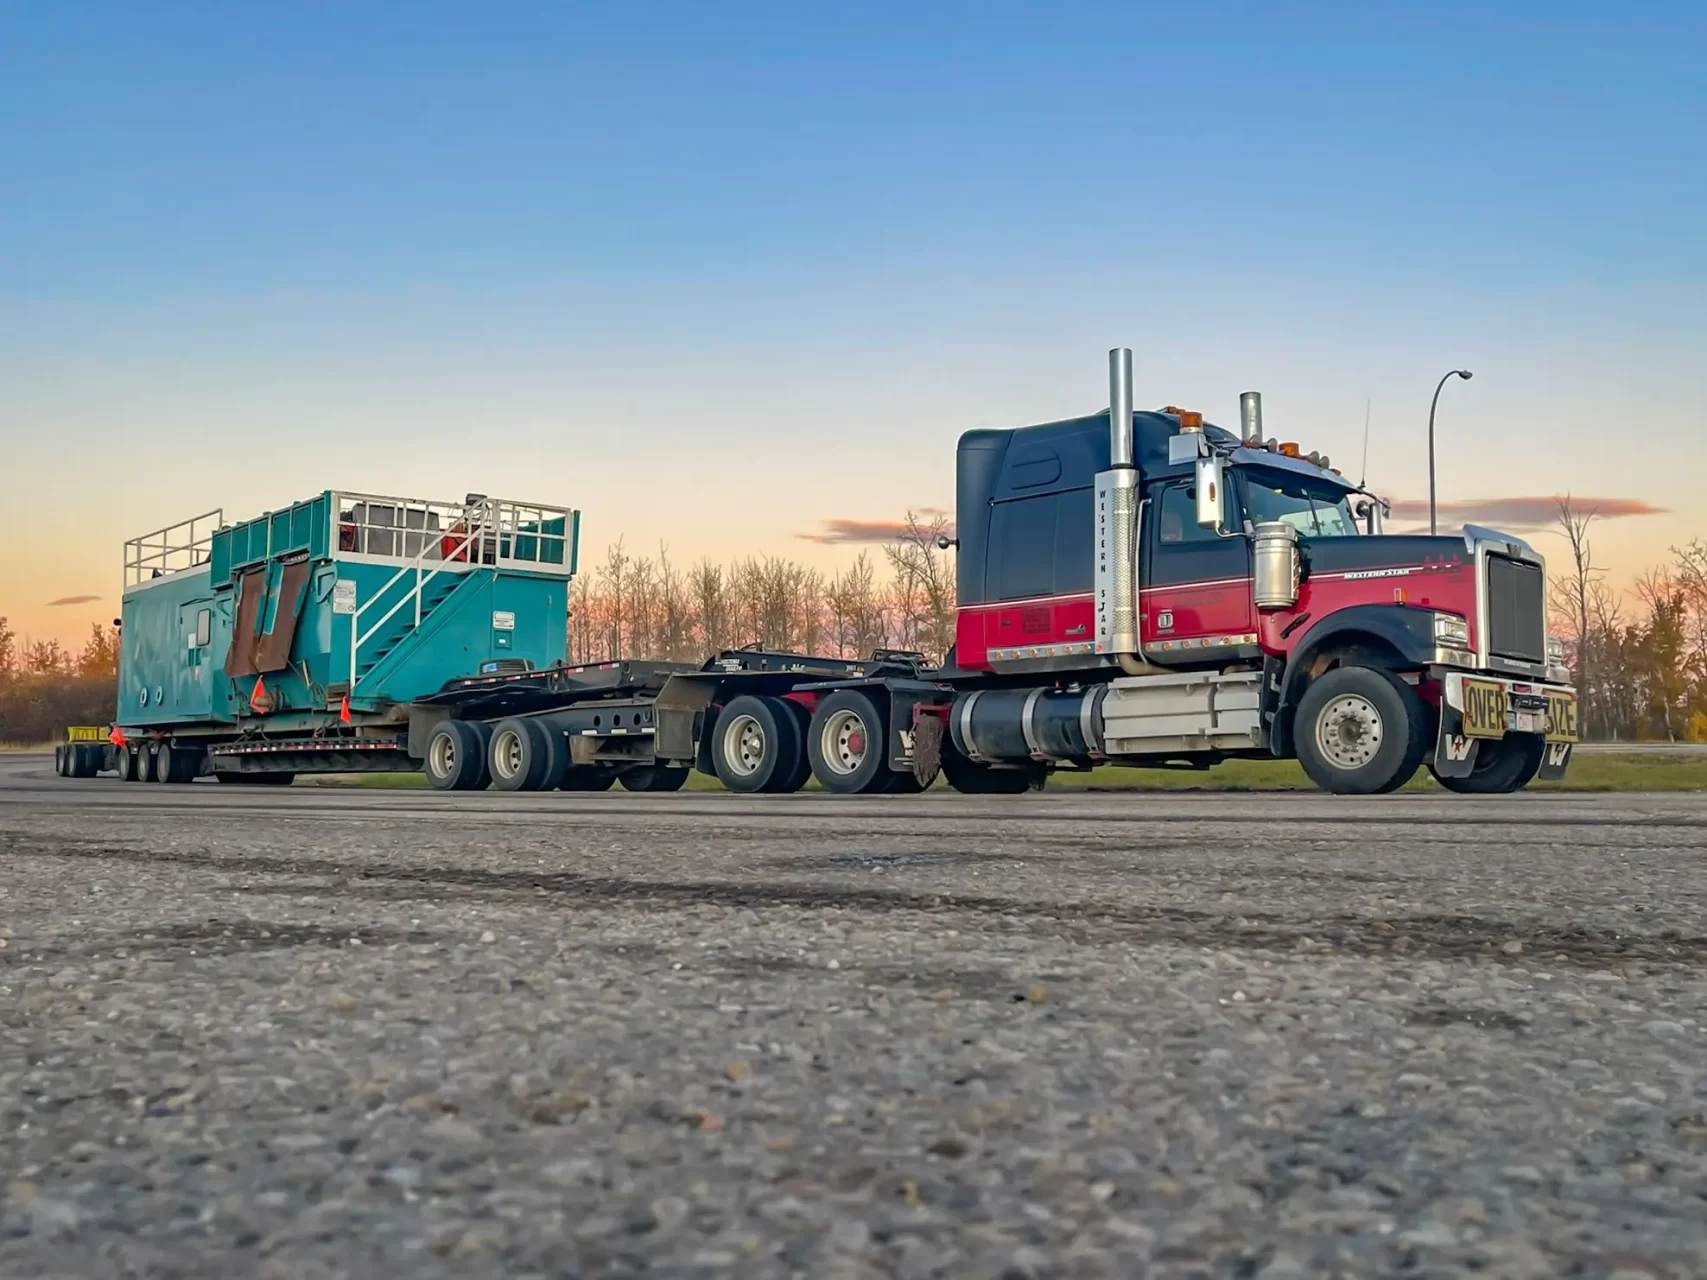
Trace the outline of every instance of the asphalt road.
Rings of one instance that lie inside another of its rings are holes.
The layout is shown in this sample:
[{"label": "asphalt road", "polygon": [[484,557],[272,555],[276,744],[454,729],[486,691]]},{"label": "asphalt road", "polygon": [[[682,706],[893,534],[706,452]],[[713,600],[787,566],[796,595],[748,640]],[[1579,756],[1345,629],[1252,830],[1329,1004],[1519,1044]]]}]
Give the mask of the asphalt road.
[{"label": "asphalt road", "polygon": [[1694,797],[1552,795],[1504,800],[1226,795],[1038,795],[1013,798],[510,796],[146,786],[53,778],[45,758],[0,757],[0,1276],[1263,1276],[1343,1275],[1690,1276],[1707,1274],[1707,803]]}]

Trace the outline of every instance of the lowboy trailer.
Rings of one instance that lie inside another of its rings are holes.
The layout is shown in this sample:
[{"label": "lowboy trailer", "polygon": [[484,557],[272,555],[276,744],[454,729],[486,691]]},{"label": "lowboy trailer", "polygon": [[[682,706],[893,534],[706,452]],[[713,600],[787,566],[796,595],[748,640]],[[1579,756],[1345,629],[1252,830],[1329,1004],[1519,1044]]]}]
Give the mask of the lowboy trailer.
[{"label": "lowboy trailer", "polygon": [[302,773],[420,769],[437,789],[672,791],[697,767],[738,792],[793,792],[812,779],[843,794],[919,791],[940,776],[962,793],[1015,793],[1043,786],[1051,772],[1108,764],[1200,769],[1229,758],[1295,758],[1325,791],[1368,794],[1395,790],[1424,765],[1453,792],[1507,792],[1565,771],[1577,733],[1577,703],[1558,639],[1547,635],[1545,559],[1519,537],[1473,526],[1444,537],[1385,534],[1387,503],[1293,443],[1264,438],[1260,395],[1242,395],[1237,435],[1182,409],[1133,412],[1130,351],[1110,352],[1110,409],[1081,419],[962,435],[957,452],[956,642],[940,666],[915,653],[879,650],[863,661],[730,649],[697,664],[631,660],[576,666],[565,663],[568,586],[575,572],[580,515],[570,508],[471,495],[454,504],[333,491],[235,525],[216,511],[126,543],[118,712],[106,747],[67,744],[60,772],[81,777],[105,767],[130,780],[286,784]]}]

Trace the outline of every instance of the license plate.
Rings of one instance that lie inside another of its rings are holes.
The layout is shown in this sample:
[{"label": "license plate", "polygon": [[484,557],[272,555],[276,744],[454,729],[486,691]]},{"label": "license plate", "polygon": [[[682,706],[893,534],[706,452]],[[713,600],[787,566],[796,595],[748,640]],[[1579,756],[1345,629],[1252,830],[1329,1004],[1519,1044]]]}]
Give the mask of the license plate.
[{"label": "license plate", "polygon": [[1508,724],[1508,699],[1505,687],[1499,683],[1465,678],[1463,682],[1463,731],[1468,737],[1499,738],[1506,732]]},{"label": "license plate", "polygon": [[1534,733],[1542,732],[1544,723],[1544,711],[1514,711],[1511,716],[1510,729],[1515,732]]},{"label": "license plate", "polygon": [[1548,702],[1546,716],[1545,735],[1546,741],[1574,743],[1579,740],[1578,701],[1576,693],[1549,691],[1547,695]]}]

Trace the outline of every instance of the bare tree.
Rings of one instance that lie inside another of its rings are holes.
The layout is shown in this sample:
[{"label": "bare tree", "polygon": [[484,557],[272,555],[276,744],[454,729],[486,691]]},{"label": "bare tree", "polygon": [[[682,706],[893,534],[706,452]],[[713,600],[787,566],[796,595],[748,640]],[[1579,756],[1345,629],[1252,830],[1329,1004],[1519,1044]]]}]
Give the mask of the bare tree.
[{"label": "bare tree", "polygon": [[1596,686],[1595,635],[1590,626],[1596,589],[1604,581],[1604,571],[1594,563],[1589,530],[1598,513],[1595,509],[1580,511],[1574,506],[1570,494],[1556,498],[1556,525],[1569,546],[1570,563],[1565,574],[1553,580],[1551,605],[1571,648],[1573,676],[1583,703],[1582,717],[1585,724],[1593,722],[1598,700]]},{"label": "bare tree", "polygon": [[658,617],[656,630],[660,650],[667,659],[677,661],[689,658],[693,647],[693,610],[689,582],[669,558],[667,545],[660,543],[656,581]]},{"label": "bare tree", "polygon": [[825,589],[825,600],[830,630],[829,642],[833,645],[838,656],[859,658],[867,656],[884,642],[884,612],[882,594],[877,585],[874,568],[868,554],[862,551],[850,567],[830,580]]},{"label": "bare tree", "polygon": [[700,645],[708,652],[716,652],[730,646],[731,610],[727,577],[723,567],[703,558],[689,571],[688,590],[698,628]]},{"label": "bare tree", "polygon": [[902,533],[884,551],[894,577],[891,599],[897,615],[898,638],[903,647],[917,649],[936,659],[943,658],[954,639],[956,608],[954,564],[938,544],[950,528],[948,518],[940,513],[924,524],[916,513],[909,510]]}]

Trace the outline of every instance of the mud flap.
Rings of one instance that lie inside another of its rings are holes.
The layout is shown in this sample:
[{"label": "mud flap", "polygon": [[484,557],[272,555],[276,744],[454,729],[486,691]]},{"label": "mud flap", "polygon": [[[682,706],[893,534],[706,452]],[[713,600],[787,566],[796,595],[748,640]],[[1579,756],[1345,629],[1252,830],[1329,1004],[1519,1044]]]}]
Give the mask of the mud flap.
[{"label": "mud flap", "polygon": [[1443,700],[1440,707],[1440,728],[1435,749],[1433,768],[1437,776],[1454,777],[1467,777],[1472,773],[1478,748],[1478,740],[1463,734],[1462,712],[1448,705]]},{"label": "mud flap", "polygon": [[944,720],[934,715],[920,715],[914,726],[912,738],[912,773],[918,783],[927,788],[934,782],[941,768],[942,750],[945,729]]},{"label": "mud flap", "polygon": [[1541,781],[1556,781],[1564,776],[1573,751],[1573,744],[1568,742],[1547,742],[1544,746],[1542,761],[1537,776]]}]

